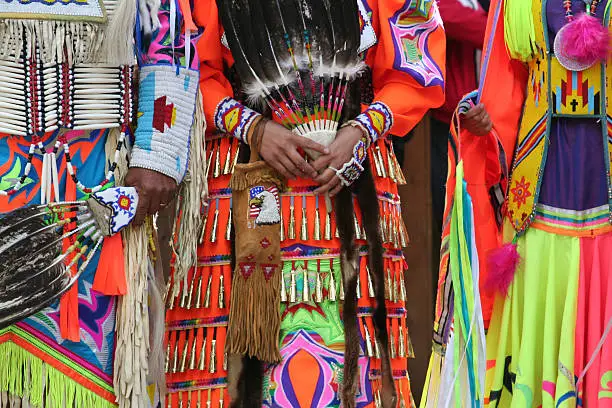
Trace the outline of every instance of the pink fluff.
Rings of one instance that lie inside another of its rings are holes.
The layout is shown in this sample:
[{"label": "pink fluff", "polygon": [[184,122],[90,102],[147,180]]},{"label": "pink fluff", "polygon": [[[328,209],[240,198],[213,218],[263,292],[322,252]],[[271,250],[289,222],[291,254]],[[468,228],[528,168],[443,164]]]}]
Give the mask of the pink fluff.
[{"label": "pink fluff", "polygon": [[506,297],[509,287],[513,280],[520,261],[520,256],[517,250],[516,244],[510,243],[489,252],[487,261],[488,267],[488,276],[485,285],[485,289],[492,293],[498,291]]},{"label": "pink fluff", "polygon": [[583,13],[566,26],[563,32],[564,53],[570,58],[584,64],[589,64],[599,60],[606,60],[610,52],[610,38],[608,29],[603,26],[599,20],[595,17]]}]

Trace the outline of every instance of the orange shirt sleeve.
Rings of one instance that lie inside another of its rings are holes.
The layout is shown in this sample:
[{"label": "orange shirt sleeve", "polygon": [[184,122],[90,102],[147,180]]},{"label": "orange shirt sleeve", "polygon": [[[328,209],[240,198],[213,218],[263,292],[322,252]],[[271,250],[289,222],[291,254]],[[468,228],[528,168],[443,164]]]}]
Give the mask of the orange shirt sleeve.
[{"label": "orange shirt sleeve", "polygon": [[372,24],[379,40],[374,47],[367,51],[366,62],[372,69],[374,96],[374,102],[382,102],[392,111],[393,123],[389,133],[400,136],[406,135],[422,118],[429,109],[440,106],[444,100],[445,60],[446,39],[442,23],[436,3],[422,0],[413,1],[395,0],[362,0],[371,14]]},{"label": "orange shirt sleeve", "polygon": [[203,97],[203,106],[207,123],[211,124],[208,129],[214,129],[215,120],[215,111],[223,99],[234,96],[232,86],[226,75],[226,68],[232,66],[233,62],[230,51],[221,42],[223,31],[218,15],[218,8],[215,0],[199,0],[193,12],[195,21],[199,26],[204,28],[204,32],[198,43],[197,48],[200,61],[200,87]]},{"label": "orange shirt sleeve", "polygon": [[[492,136],[500,140],[509,162],[514,151],[522,109],[524,104],[528,72],[524,63],[511,59],[506,48],[504,36],[504,0],[494,0],[491,5],[487,27],[485,44],[482,60],[482,78],[480,88],[480,102],[484,104],[493,124],[493,131]],[[497,146],[497,139],[492,145]]]}]

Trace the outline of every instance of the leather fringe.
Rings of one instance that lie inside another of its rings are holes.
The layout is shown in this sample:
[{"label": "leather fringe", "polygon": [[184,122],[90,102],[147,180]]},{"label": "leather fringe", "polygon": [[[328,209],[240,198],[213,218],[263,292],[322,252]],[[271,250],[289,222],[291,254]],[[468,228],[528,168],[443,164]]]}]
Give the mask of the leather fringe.
[{"label": "leather fringe", "polygon": [[[206,171],[207,166],[206,153],[206,146],[204,138],[206,126],[202,104],[202,96],[199,92],[196,103],[195,117],[191,132],[191,141],[188,172],[181,186],[180,193],[177,203],[177,212],[178,218],[174,225],[173,239],[171,245],[175,258],[175,266],[174,277],[175,281],[181,281],[185,279],[190,268],[196,267],[198,257],[197,253],[200,235],[204,221],[201,212],[202,203],[206,201],[208,194]],[[178,293],[174,292],[167,296],[176,297]]]},{"label": "leather fringe", "polygon": [[[149,372],[149,360],[151,348],[148,295],[149,291],[148,276],[150,262],[149,255],[149,232],[147,227],[129,227],[122,231],[122,235],[124,246],[124,258],[128,290],[125,296],[119,296],[116,314],[116,340],[114,372],[114,386],[119,408],[146,408],[151,404],[147,390],[147,379]],[[127,158],[127,151],[122,150],[115,174],[116,185],[122,185],[128,169]],[[107,137],[106,148],[107,153],[116,143],[117,131],[111,131]],[[162,384],[158,387],[163,390],[165,381],[163,377],[156,380]]]},{"label": "leather fringe", "polygon": [[257,185],[267,189],[272,185],[281,186],[281,182],[274,170],[262,161],[237,165],[230,183],[233,196],[234,223],[238,232],[235,242],[236,266],[232,282],[229,323],[226,348],[228,354],[237,354],[256,358],[269,363],[279,362],[281,358],[278,341],[281,319],[279,307],[282,270],[282,263],[280,259],[280,229],[278,223],[270,225],[259,225],[249,218],[250,207],[249,200],[249,188]]}]

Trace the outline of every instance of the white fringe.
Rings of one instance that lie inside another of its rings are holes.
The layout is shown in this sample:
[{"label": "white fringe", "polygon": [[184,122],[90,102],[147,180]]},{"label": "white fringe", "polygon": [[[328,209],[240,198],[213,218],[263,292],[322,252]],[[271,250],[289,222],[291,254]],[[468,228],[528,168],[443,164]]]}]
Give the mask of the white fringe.
[{"label": "white fringe", "polygon": [[165,351],[164,347],[165,325],[165,304],[163,295],[165,291],[163,269],[159,255],[155,264],[149,263],[148,273],[149,313],[150,331],[149,329],[150,342],[149,365],[148,380],[148,384],[155,384],[160,401],[165,401],[166,390],[165,373]]},{"label": "white fringe", "polygon": [[136,0],[111,0],[107,10],[113,11],[108,13],[109,21],[105,31],[105,37],[103,46],[100,52],[99,60],[113,65],[133,65],[135,60],[134,49],[134,30],[136,19],[136,13],[137,5]]},{"label": "white fringe", "polygon": [[[82,63],[92,61],[102,42],[103,32],[103,27],[97,24],[82,22],[40,20],[0,19],[0,59],[17,61],[21,57],[22,49],[25,42],[27,55],[31,55],[39,47],[41,53],[40,57],[43,63],[64,62],[65,58],[70,63]],[[64,48],[67,52],[67,57],[64,56]]]},{"label": "white fringe", "polygon": [[37,45],[41,53],[40,57],[43,63],[67,62],[71,64],[97,62],[118,65],[133,65],[135,60],[134,49],[134,33],[136,10],[136,0],[105,0],[104,4],[108,18],[108,24],[100,24],[87,22],[51,20],[15,19],[0,19],[0,59],[17,61],[21,56],[24,42],[28,56],[35,52]]},{"label": "white fringe", "polygon": [[[190,268],[197,267],[197,250],[203,221],[201,213],[201,206],[208,196],[208,191],[206,175],[206,157],[204,137],[206,126],[201,99],[203,98],[199,92],[196,104],[196,110],[191,132],[191,143],[188,172],[182,184],[179,198],[177,202],[177,214],[180,218],[175,225],[175,232],[173,237],[172,248],[175,255],[175,283],[185,279]],[[175,290],[179,289],[180,285],[174,285]]]},{"label": "white fringe", "polygon": [[120,408],[149,408],[150,402],[147,390],[148,360],[150,349],[147,275],[149,266],[148,253],[148,236],[146,226],[127,228],[123,234],[124,242],[125,262],[128,285],[128,290],[127,294],[119,298],[116,320],[117,327],[114,366],[114,384],[117,403]]},{"label": "white fringe", "polygon": [[[147,391],[147,379],[149,371],[148,359],[151,353],[148,294],[149,250],[147,228],[143,227],[128,227],[122,233],[124,244],[124,259],[128,289],[127,294],[119,297],[116,316],[116,345],[114,363],[114,386],[118,404],[120,408],[149,408],[151,404]],[[115,175],[117,185],[122,185],[128,169],[128,154],[122,150]],[[116,146],[119,131],[113,128],[108,135],[106,146],[106,152],[112,151]]]}]

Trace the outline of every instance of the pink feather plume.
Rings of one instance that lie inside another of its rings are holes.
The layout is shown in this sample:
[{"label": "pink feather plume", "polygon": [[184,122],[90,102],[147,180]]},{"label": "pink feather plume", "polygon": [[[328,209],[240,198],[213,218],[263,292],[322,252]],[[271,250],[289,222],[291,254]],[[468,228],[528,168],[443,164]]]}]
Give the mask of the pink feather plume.
[{"label": "pink feather plume", "polygon": [[487,261],[488,267],[488,276],[485,285],[485,289],[491,293],[499,292],[505,296],[508,294],[509,287],[513,280],[519,265],[520,259],[516,244],[510,243],[489,252]]},{"label": "pink feather plume", "polygon": [[583,13],[568,24],[563,33],[563,42],[566,44],[565,49],[565,53],[568,57],[581,63],[588,64],[600,60],[606,60],[610,52],[610,37],[608,29],[602,25],[600,21],[596,17]]}]

